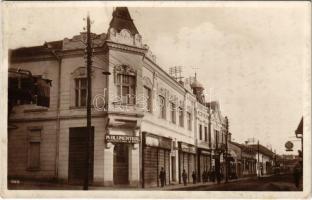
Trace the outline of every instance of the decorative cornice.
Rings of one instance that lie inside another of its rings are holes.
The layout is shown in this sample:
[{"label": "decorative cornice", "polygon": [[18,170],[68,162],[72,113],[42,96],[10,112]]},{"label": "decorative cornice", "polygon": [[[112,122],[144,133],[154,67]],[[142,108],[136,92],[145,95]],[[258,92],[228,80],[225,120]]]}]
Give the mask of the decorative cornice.
[{"label": "decorative cornice", "polygon": [[103,44],[106,45],[108,46],[106,47],[113,49],[111,48],[118,49],[128,51],[140,54],[140,55],[144,56],[147,51],[147,49],[137,47],[124,44],[122,44],[110,41],[107,41]]}]

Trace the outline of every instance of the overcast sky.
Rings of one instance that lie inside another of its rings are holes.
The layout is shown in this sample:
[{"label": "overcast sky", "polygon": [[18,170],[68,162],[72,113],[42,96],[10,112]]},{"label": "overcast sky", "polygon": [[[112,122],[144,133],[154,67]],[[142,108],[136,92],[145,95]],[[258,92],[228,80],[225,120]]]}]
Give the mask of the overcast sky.
[{"label": "overcast sky", "polygon": [[[278,153],[285,153],[284,143],[288,140],[294,140],[294,132],[303,114],[303,88],[304,70],[307,65],[307,50],[309,46],[309,32],[310,22],[309,3],[305,2],[292,3],[288,2],[246,3],[232,4],[225,2],[218,2],[217,4],[209,3],[204,7],[198,8],[146,8],[130,7],[130,13],[145,43],[149,45],[151,49],[157,57],[157,63],[166,70],[172,66],[183,66],[183,73],[186,78],[196,71],[192,68],[197,68],[198,79],[205,85],[207,96],[211,90],[212,100],[220,101],[223,114],[228,116],[230,123],[230,130],[235,141],[242,142],[253,137],[260,140],[263,145],[271,144]],[[32,3],[31,7],[25,6],[15,6],[8,9],[8,17],[6,21],[9,26],[7,38],[9,48],[34,45],[41,45],[46,41],[60,40],[66,37],[70,38],[83,30],[84,23],[83,18],[89,10],[93,22],[92,31],[96,33],[107,32],[108,26],[111,19],[112,8],[102,7],[98,4],[92,7],[76,7],[79,3],[73,3],[67,8],[53,5],[43,8]],[[294,141],[295,147],[295,154],[300,146],[299,142]]]}]

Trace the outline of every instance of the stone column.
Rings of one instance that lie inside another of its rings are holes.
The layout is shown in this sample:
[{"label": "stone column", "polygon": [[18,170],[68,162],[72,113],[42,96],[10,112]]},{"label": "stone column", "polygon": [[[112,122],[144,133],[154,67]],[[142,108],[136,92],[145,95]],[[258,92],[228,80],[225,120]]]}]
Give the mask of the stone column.
[{"label": "stone column", "polygon": [[[140,179],[140,157],[139,144],[133,144],[129,146],[129,183],[132,187],[133,186],[139,187]],[[134,130],[134,136],[139,136],[139,129],[135,129],[137,130]]]},{"label": "stone column", "polygon": [[113,160],[114,154],[113,156],[114,150],[114,144],[110,143],[108,143],[105,145],[104,152],[104,186],[113,186]]}]

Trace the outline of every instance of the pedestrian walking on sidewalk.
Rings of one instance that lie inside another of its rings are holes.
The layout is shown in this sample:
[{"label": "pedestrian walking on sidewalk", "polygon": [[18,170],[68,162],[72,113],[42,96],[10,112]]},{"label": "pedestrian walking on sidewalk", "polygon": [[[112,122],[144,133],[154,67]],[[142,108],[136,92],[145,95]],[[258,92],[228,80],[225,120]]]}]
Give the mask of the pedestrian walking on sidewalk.
[{"label": "pedestrian walking on sidewalk", "polygon": [[207,182],[212,181],[212,173],[210,169],[207,174]]},{"label": "pedestrian walking on sidewalk", "polygon": [[207,182],[207,174],[206,170],[204,170],[202,176],[203,183]]},{"label": "pedestrian walking on sidewalk", "polygon": [[184,185],[185,187],[187,184],[187,174],[184,168],[183,170],[182,177]]},{"label": "pedestrian walking on sidewalk", "polygon": [[215,182],[216,176],[216,172],[214,168],[213,169],[211,173],[211,181],[214,182]]},{"label": "pedestrian walking on sidewalk", "polygon": [[301,176],[301,167],[299,163],[299,161],[295,166],[293,172],[294,179],[295,185],[298,189],[299,187]]},{"label": "pedestrian walking on sidewalk", "polygon": [[196,175],[195,171],[192,172],[193,184],[197,183],[196,182]]},{"label": "pedestrian walking on sidewalk", "polygon": [[161,184],[161,187],[164,187],[165,183],[165,180],[166,174],[163,167],[161,167],[161,170],[159,176]]},{"label": "pedestrian walking on sidewalk", "polygon": [[221,174],[218,170],[216,173],[217,183],[220,184],[221,178]]}]

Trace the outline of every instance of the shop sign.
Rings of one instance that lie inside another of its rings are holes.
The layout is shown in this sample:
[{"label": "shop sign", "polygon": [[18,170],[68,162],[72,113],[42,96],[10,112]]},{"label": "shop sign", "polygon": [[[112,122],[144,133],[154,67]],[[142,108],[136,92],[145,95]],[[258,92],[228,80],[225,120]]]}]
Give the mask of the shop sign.
[{"label": "shop sign", "polygon": [[158,147],[160,148],[171,149],[172,143],[173,142],[169,139],[163,137],[151,136],[146,136],[145,139],[145,144],[148,146]]},{"label": "shop sign", "polygon": [[158,147],[159,145],[159,140],[157,138],[151,137],[146,136],[145,141],[146,145],[151,146],[153,146]]},{"label": "shop sign", "polygon": [[169,149],[171,149],[171,143],[172,143],[170,139],[164,138],[160,138],[160,142],[159,146],[162,148]]},{"label": "shop sign", "polygon": [[184,143],[181,143],[181,150],[184,152],[192,153],[196,153],[196,151],[195,147],[189,145]]},{"label": "shop sign", "polygon": [[201,154],[210,155],[211,153],[210,152],[205,150],[201,150]]},{"label": "shop sign", "polygon": [[105,135],[105,141],[108,143],[138,143],[140,142],[140,138],[138,136],[134,136],[120,135]]}]

